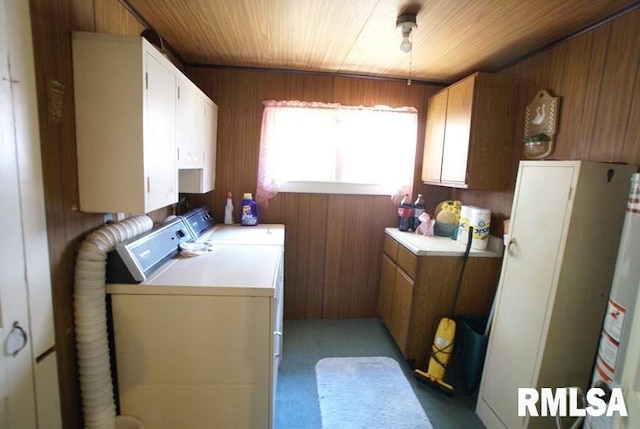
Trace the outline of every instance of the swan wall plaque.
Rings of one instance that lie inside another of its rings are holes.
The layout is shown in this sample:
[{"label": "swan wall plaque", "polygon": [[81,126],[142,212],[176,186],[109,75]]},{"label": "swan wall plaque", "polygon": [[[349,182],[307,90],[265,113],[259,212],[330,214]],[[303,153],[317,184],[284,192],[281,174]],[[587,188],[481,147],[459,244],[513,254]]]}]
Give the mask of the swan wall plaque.
[{"label": "swan wall plaque", "polygon": [[531,103],[527,106],[526,111],[524,134],[524,153],[527,158],[532,159],[541,159],[550,155],[554,149],[554,141],[556,133],[557,119],[559,111],[558,101],[559,97],[551,97],[545,90],[541,90],[536,95]]}]

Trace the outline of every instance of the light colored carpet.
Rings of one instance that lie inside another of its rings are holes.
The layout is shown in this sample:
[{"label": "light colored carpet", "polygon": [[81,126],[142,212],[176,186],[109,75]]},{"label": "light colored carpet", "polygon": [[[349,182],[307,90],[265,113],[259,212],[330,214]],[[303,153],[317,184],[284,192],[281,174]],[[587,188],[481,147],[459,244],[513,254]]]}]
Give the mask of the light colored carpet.
[{"label": "light colored carpet", "polygon": [[347,358],[323,358],[316,365],[316,375],[323,429],[432,429],[431,424],[415,394],[397,362],[389,357],[351,357]]}]

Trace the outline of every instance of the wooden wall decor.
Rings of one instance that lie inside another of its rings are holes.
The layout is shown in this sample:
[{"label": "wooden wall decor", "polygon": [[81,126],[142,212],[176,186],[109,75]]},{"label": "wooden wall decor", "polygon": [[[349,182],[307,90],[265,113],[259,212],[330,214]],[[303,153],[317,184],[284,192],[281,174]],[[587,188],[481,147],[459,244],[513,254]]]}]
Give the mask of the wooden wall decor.
[{"label": "wooden wall decor", "polygon": [[552,97],[546,90],[541,90],[535,96],[531,103],[527,106],[525,111],[524,146],[524,155],[530,159],[542,159],[547,157],[554,151],[554,143],[557,131],[557,124],[559,113],[559,97]]}]

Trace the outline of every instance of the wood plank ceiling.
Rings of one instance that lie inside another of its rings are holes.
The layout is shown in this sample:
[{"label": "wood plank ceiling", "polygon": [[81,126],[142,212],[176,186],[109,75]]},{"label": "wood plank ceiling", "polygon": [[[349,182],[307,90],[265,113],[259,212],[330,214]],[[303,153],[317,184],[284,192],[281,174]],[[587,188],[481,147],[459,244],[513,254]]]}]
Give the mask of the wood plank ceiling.
[{"label": "wood plank ceiling", "polygon": [[[438,82],[452,82],[477,70],[495,71],[527,55],[624,10],[638,6],[638,0],[424,0],[410,2],[403,0],[120,0],[145,20],[187,64],[220,65],[285,69],[406,78],[410,72],[414,79]],[[397,16],[405,12],[417,13],[417,28],[412,34],[413,51],[409,55],[399,49],[401,36],[395,25]]]}]

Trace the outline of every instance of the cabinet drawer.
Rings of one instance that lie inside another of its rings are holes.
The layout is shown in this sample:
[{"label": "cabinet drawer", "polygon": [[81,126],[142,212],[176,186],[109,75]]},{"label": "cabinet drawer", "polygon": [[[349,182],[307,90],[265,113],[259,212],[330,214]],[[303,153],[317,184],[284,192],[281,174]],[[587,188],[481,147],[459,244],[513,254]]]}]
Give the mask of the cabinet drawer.
[{"label": "cabinet drawer", "polygon": [[398,257],[398,249],[400,246],[396,241],[389,236],[385,234],[384,239],[384,253],[385,253],[395,262],[397,261]]},{"label": "cabinet drawer", "polygon": [[401,245],[397,245],[397,263],[400,268],[410,277],[415,280],[417,275],[417,269],[418,257],[409,251]]}]

